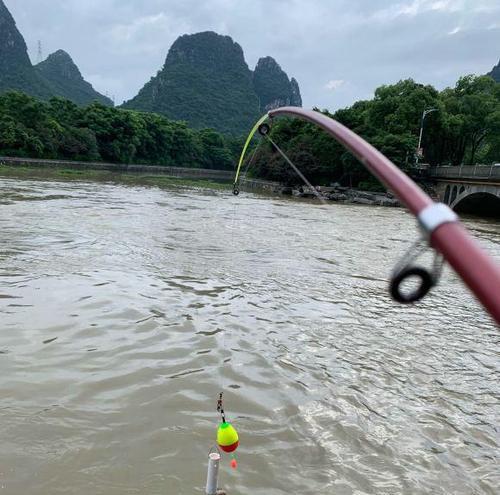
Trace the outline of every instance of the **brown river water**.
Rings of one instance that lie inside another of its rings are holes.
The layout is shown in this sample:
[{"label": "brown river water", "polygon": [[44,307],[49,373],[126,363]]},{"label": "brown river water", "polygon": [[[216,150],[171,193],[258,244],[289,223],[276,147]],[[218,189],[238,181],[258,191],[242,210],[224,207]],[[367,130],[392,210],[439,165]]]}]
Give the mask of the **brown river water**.
[{"label": "brown river water", "polygon": [[[414,218],[401,209],[311,203],[245,194],[235,198],[229,192],[182,188],[161,189],[99,182],[65,182],[0,178],[0,492],[7,494],[73,495],[156,494],[203,494],[206,475],[206,455],[213,445],[217,426],[216,401],[223,386],[227,414],[240,433],[237,470],[230,470],[228,457],[222,462],[221,483],[230,495],[335,494],[500,494],[500,332],[456,276],[446,268],[441,285],[420,305],[405,308],[392,302],[387,294],[387,275],[417,234]],[[471,218],[464,221],[489,252],[500,259],[500,223]]]}]

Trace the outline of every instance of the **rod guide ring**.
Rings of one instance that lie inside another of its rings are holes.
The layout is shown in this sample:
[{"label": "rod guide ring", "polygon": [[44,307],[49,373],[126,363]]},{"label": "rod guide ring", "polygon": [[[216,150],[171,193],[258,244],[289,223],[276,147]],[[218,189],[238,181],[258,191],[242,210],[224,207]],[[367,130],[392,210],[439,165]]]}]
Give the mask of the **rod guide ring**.
[{"label": "rod guide ring", "polygon": [[[435,285],[436,281],[434,277],[427,269],[416,266],[412,266],[401,269],[390,281],[390,291],[394,300],[402,304],[411,304],[423,299]],[[411,277],[420,279],[418,287],[413,291],[409,293],[404,293],[402,290],[402,284]]]}]

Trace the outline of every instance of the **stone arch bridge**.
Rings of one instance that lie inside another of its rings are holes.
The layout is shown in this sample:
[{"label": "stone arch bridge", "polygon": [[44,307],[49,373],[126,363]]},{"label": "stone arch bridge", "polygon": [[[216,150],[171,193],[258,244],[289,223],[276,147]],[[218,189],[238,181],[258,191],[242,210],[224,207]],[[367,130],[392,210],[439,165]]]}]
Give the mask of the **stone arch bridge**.
[{"label": "stone arch bridge", "polygon": [[430,170],[430,177],[437,183],[435,188],[440,200],[458,212],[500,218],[500,166],[478,166],[474,167],[438,167]]}]

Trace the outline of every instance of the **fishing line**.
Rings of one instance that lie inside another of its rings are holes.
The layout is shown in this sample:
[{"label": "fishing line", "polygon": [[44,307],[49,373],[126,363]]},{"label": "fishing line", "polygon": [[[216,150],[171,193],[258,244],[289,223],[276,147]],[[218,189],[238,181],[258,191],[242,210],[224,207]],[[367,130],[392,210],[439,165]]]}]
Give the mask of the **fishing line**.
[{"label": "fishing line", "polygon": [[319,201],[324,205],[326,205],[326,202],[322,196],[312,185],[299,169],[278,146],[267,133],[263,135],[273,146],[280,154],[283,158],[292,168],[296,173],[304,182],[308,186]]},{"label": "fishing line", "polygon": [[[226,330],[223,326],[222,331],[222,363],[221,370],[220,387],[221,391],[225,391],[225,384],[224,380],[227,350],[226,343]],[[235,252],[235,232],[234,234],[236,223],[236,214],[237,206],[235,201],[232,209],[230,229],[230,246],[231,260],[233,260],[233,256]],[[233,272],[234,270],[234,262],[233,264]]]},{"label": "fishing line", "polygon": [[247,162],[246,166],[243,171],[241,180],[239,177],[241,168],[242,161],[238,169],[238,180],[234,183],[233,188],[233,194],[237,196],[240,192],[239,187],[240,182],[245,182],[247,178],[248,173],[253,163],[259,149],[262,143],[262,140],[259,140],[258,144],[254,149],[251,156],[249,161]]},{"label": "fishing line", "polygon": [[[231,455],[230,465],[232,469],[236,469],[238,465],[235,454],[235,452],[239,445],[239,437],[235,428],[227,421],[223,397],[225,389],[225,371],[226,363],[231,361],[226,344],[226,329],[223,324],[221,329],[222,337],[222,362],[220,366],[220,390],[216,406],[216,409],[220,419],[216,437],[217,445],[217,455],[214,459],[215,465],[209,463],[209,472],[207,480],[207,493],[213,493],[208,491],[209,484],[212,490],[217,490],[218,462],[221,458],[222,451]],[[229,245],[231,257],[235,252],[235,236],[234,232],[236,223],[236,201],[233,205],[230,228],[231,232]],[[231,280],[227,280],[229,287],[233,287]],[[210,452],[214,453],[212,448]]]},{"label": "fishing line", "polygon": [[261,145],[262,141],[260,139],[258,144],[255,148],[248,163],[243,172],[242,181],[245,181],[250,168],[251,167],[256,156],[257,152]]},{"label": "fishing line", "polygon": [[[269,118],[269,114],[266,114],[255,124],[248,136],[242,151],[236,171],[233,187],[233,194],[237,196],[240,192],[239,186],[241,170],[243,166],[246,154],[254,135],[258,132],[261,136],[266,137],[269,141],[307,186],[310,188],[313,193],[322,204],[326,204],[325,200],[302,173],[299,169],[288,157],[275,142],[271,139],[269,135],[271,128],[266,122]],[[254,152],[255,155],[260,144],[259,144]]]},{"label": "fishing line", "polygon": [[[231,468],[236,469],[237,465],[237,461],[234,454],[239,445],[239,437],[237,432],[234,428],[227,420],[224,406],[225,376],[226,361],[230,362],[230,358],[225,359],[228,354],[226,343],[226,330],[223,326],[222,331],[222,360],[220,374],[220,390],[216,408],[217,412],[220,416],[220,422],[217,434],[217,446],[224,452],[232,454],[231,463]],[[262,127],[261,135],[266,138],[292,168],[295,172],[310,189],[322,204],[327,204],[320,194],[296,166],[268,135],[269,127],[261,120],[254,128],[254,134],[258,128]],[[253,134],[251,134],[247,141],[237,169],[237,176],[233,186],[233,195],[239,195],[239,176],[244,160],[244,155],[250,144]],[[231,221],[230,248],[231,254],[235,254],[236,201],[234,202]],[[247,175],[254,161],[262,142],[262,138],[255,148],[243,172],[243,180],[246,180]]]},{"label": "fishing line", "polygon": [[255,134],[268,118],[268,115],[266,114],[255,124],[247,138],[242,151],[238,164],[236,171],[234,183],[234,187],[236,191],[239,180],[240,173],[246,154],[246,153]]},{"label": "fishing line", "polygon": [[[226,338],[226,329],[222,327],[222,361],[220,377],[220,390],[221,390],[217,407],[217,411],[221,414],[222,421],[225,422],[225,415],[222,403],[223,392],[225,389],[225,372],[227,351]],[[230,232],[230,247],[231,255],[235,254],[235,237],[236,217],[237,205],[234,201],[231,217]],[[245,181],[250,168],[252,165],[262,142],[260,139],[258,144],[253,151],[244,169],[242,176],[242,180]],[[251,139],[248,139],[246,145],[247,149],[250,144]],[[239,169],[243,163],[240,161]],[[235,192],[236,188],[232,191]]]},{"label": "fishing line", "polygon": [[[236,213],[237,207],[236,202],[233,205],[231,219],[230,232],[231,230],[230,239],[230,247],[231,255],[235,254],[235,234],[234,234],[236,222]],[[220,387],[222,391],[225,389],[224,377],[224,373],[226,361],[227,348],[226,347],[226,330],[222,328],[223,350],[223,359],[221,372]],[[258,144],[254,149],[250,158],[247,163],[245,168],[244,168],[242,180],[245,181],[249,170],[256,156],[258,150],[261,144],[260,140]],[[250,144],[251,139],[247,140],[246,146],[247,148]],[[238,189],[234,188],[233,193]],[[240,160],[240,169],[242,163]],[[219,400],[223,399],[221,393],[221,397]],[[239,195],[239,188],[238,193]]]}]

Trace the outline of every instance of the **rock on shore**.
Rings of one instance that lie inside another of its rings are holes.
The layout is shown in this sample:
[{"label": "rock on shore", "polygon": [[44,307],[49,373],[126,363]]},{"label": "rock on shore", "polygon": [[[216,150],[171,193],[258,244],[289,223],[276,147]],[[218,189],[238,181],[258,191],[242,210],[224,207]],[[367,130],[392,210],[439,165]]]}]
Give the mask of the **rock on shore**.
[{"label": "rock on shore", "polygon": [[[364,191],[350,188],[336,186],[338,187],[323,187],[317,189],[326,200],[345,203],[371,205],[398,207],[401,206],[398,200],[390,193]],[[303,187],[292,191],[295,196],[309,198],[315,197],[315,193],[309,188]]]}]

